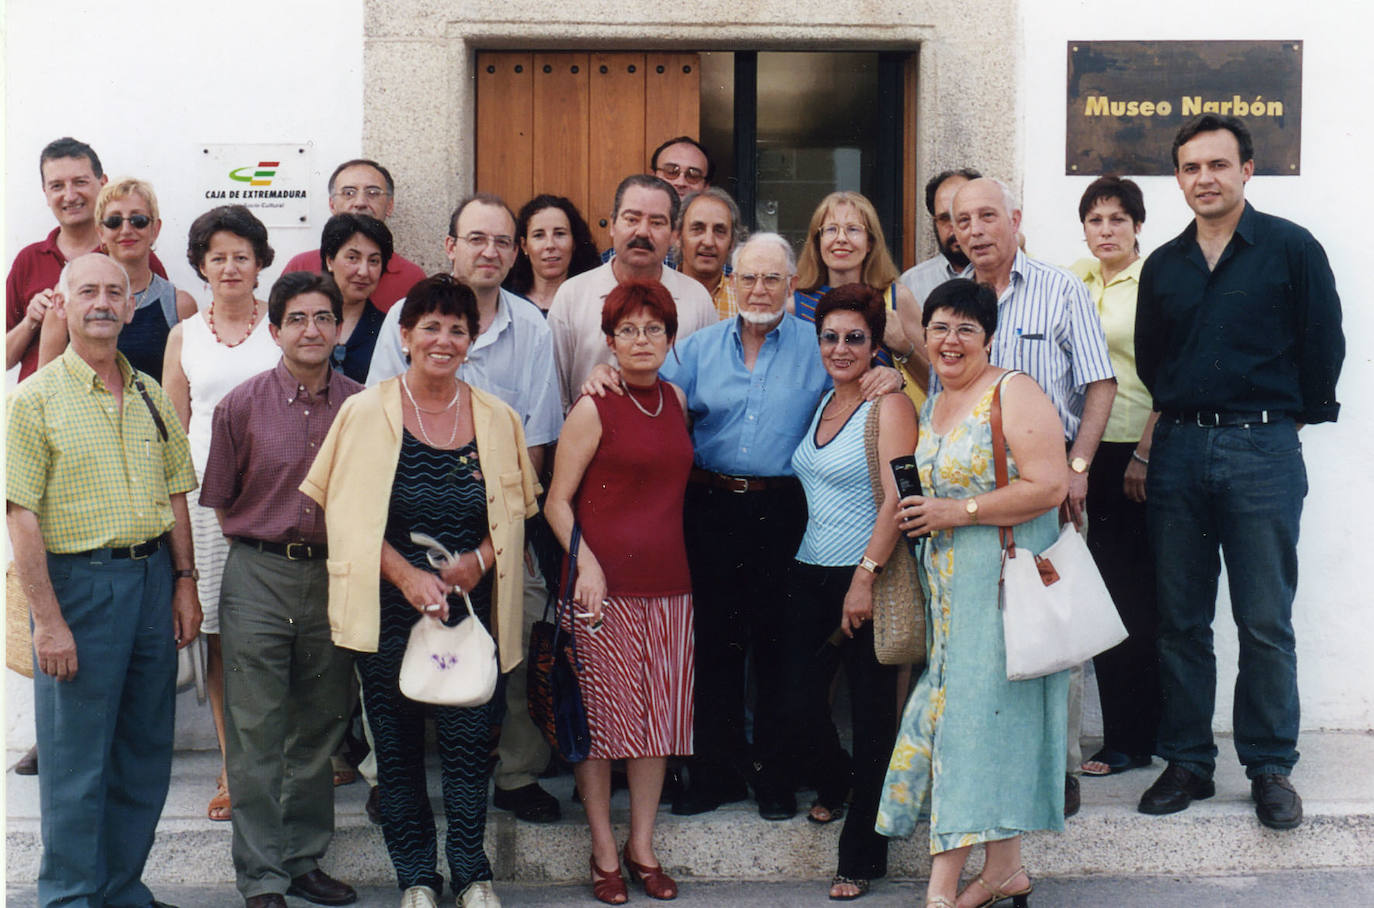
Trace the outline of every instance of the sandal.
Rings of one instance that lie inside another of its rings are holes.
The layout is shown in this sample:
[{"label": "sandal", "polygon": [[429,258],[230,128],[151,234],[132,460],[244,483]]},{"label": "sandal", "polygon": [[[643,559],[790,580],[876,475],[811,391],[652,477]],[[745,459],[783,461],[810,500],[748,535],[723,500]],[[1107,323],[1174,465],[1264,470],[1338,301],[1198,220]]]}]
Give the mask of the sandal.
[{"label": "sandal", "polygon": [[823,825],[843,819],[845,815],[845,808],[842,804],[833,808],[818,800],[810,806],[806,819],[812,823]]},{"label": "sandal", "polygon": [[602,870],[597,864],[594,856],[591,857],[590,864],[594,897],[602,903],[614,905],[620,905],[628,902],[628,892],[625,880],[621,872],[619,864],[611,871]]},{"label": "sandal", "polygon": [[1152,755],[1131,755],[1104,747],[1083,763],[1081,767],[1083,774],[1093,776],[1101,776],[1112,775],[1138,768],[1147,767],[1152,764]]},{"label": "sandal", "polygon": [[232,817],[232,811],[230,795],[227,786],[227,781],[222,776],[217,779],[217,786],[215,794],[209,801],[207,809],[207,817],[212,821],[229,821]]},{"label": "sandal", "polygon": [[646,894],[655,899],[664,900],[674,899],[678,893],[677,883],[665,874],[660,864],[649,868],[636,862],[630,856],[630,846],[627,842],[622,855],[623,862],[632,875],[642,886]]},{"label": "sandal", "polygon": [[925,904],[925,908],[956,908],[955,904],[945,897],[941,896],[934,896],[927,899]]},{"label": "sandal", "polygon": [[[851,878],[837,873],[832,878],[829,899],[836,901],[848,901],[857,899],[868,893],[871,885],[871,880],[860,878]],[[852,894],[836,895],[834,891],[837,886],[853,886],[857,891]]]},{"label": "sandal", "polygon": [[333,786],[337,787],[349,785],[357,781],[358,776],[356,771],[352,767],[333,770]]},{"label": "sandal", "polygon": [[[1029,903],[1028,897],[1033,890],[1033,885],[1025,868],[1020,867],[997,887],[990,886],[980,874],[965,890],[975,885],[979,885],[989,893],[989,898],[978,904],[975,908],[986,908],[1007,899],[1011,899],[1015,908],[1028,908]],[[1013,892],[1005,891],[1005,887],[1015,880],[1018,875],[1026,874],[1028,883],[1025,889]]]}]

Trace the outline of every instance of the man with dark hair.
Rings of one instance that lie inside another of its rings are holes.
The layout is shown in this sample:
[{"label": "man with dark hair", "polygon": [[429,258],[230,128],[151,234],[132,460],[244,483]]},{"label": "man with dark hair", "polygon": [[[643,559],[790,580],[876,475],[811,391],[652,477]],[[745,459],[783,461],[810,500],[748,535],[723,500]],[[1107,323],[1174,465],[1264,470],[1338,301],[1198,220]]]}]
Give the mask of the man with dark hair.
[{"label": "man with dark hair", "polygon": [[650,172],[672,185],[680,200],[684,199],[689,193],[702,191],[714,178],[715,167],[706,149],[697,140],[685,135],[668,139],[656,148],[650,159]]},{"label": "man with dark hair", "polygon": [[968,265],[969,260],[959,245],[955,235],[951,207],[954,195],[964,183],[982,177],[979,172],[970,168],[943,171],[928,181],[925,187],[925,202],[927,210],[933,219],[933,227],[939,252],[903,273],[899,279],[913,293],[919,310],[932,289],[948,280],[959,276]]},{"label": "man with dark hair", "polygon": [[680,199],[672,186],[655,176],[637,173],[622,180],[615,193],[610,232],[615,255],[600,267],[568,279],[559,287],[548,313],[548,324],[553,333],[555,359],[565,413],[595,365],[615,361],[601,328],[602,305],[607,294],[621,281],[633,279],[660,281],[674,298],[679,317],[678,341],[719,320],[714,304],[702,283],[664,266],[664,257],[674,238]]},{"label": "man with dark hair", "polygon": [[40,906],[159,906],[141,877],[171,781],[177,649],[193,641],[201,622],[185,493],[197,485],[188,442],[169,397],[151,378],[133,369],[117,348],[118,335],[136,308],[126,271],[108,256],[91,253],[74,258],[60,274],[53,311],[67,322],[70,342],[65,352],[17,386],[7,404],[7,521],[17,572],[32,613],[35,716],[44,769],[39,781],[43,855],[36,884]]},{"label": "man with dark hair", "polygon": [[1308,423],[1335,422],[1339,411],[1335,390],[1345,352],[1340,301],[1324,250],[1305,228],[1259,212],[1245,200],[1245,186],[1254,172],[1253,147],[1247,128],[1236,118],[1204,115],[1181,128],[1172,149],[1177,182],[1196,218],[1183,232],[1151,253],[1141,271],[1135,329],[1137,368],[1160,416],[1152,438],[1144,439],[1148,520],[1158,583],[1158,645],[1163,704],[1157,751],[1169,766],[1140,799],[1141,813],[1171,814],[1215,793],[1212,778],[1217,752],[1212,733],[1216,682],[1212,635],[1221,553],[1227,563],[1232,613],[1239,629],[1239,674],[1235,688],[1233,720],[1236,752],[1247,773],[1259,822],[1272,829],[1292,829],[1302,822],[1302,802],[1288,778],[1298,758],[1299,705],[1292,607],[1297,582],[1299,519],[1308,483],[1297,431]]},{"label": "man with dark hair", "polygon": [[[95,217],[95,204],[101,188],[108,181],[99,159],[92,147],[71,137],[63,137],[48,144],[40,153],[40,178],[47,203],[59,225],[43,240],[26,246],[16,256],[6,280],[6,370],[20,364],[20,380],[29,376],[37,367],[39,333],[45,316],[53,302],[53,291],[63,267],[70,259],[98,249],[100,244]],[[154,273],[165,278],[167,273],[155,254],[151,254],[149,263]]]},{"label": "man with dark hair", "polygon": [[215,408],[210,453],[199,498],[202,505],[215,508],[225,535],[232,540],[224,568],[220,606],[225,682],[224,707],[227,778],[234,798],[232,855],[239,890],[248,908],[286,908],[285,893],[329,906],[355,902],[355,890],[318,869],[334,829],[331,755],[343,737],[350,707],[351,655],[332,644],[328,612],[327,550],[324,514],[298,489],[343,402],[363,387],[330,367],[343,307],[341,292],[327,276],[302,271],[282,276],[272,287],[268,302],[269,332],[283,351],[278,365],[239,384]]},{"label": "man with dark hair", "polygon": [[[388,170],[374,160],[358,158],[341,163],[331,175],[328,182],[330,215],[345,213],[367,214],[385,223],[393,212],[395,199],[395,184]],[[373,304],[382,312],[389,310],[397,300],[403,298],[411,286],[425,277],[422,269],[396,252],[391,258],[372,297]],[[293,256],[282,273],[298,271],[321,272],[324,266],[320,250],[316,249]]]},{"label": "man with dark hair", "polygon": [[681,257],[680,271],[700,282],[710,294],[721,319],[734,318],[738,312],[735,282],[725,279],[729,271],[728,262],[735,247],[741,241],[743,231],[738,204],[723,188],[709,187],[690,194],[682,201],[682,207],[676,227],[680,239]]}]

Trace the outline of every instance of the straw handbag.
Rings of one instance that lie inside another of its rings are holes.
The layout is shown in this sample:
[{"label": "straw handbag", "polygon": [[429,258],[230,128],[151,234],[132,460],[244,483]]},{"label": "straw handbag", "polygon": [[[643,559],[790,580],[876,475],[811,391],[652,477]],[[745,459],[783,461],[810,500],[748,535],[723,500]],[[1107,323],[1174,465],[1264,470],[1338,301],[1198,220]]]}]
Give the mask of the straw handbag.
[{"label": "straw handbag", "polygon": [[[886,665],[924,665],[926,640],[925,598],[918,579],[918,564],[899,536],[894,542],[893,550],[885,560],[882,573],[876,577],[873,588],[873,626],[875,655],[879,663]],[[880,408],[876,400],[870,407],[865,426],[864,439],[870,483],[875,503],[881,506],[884,496],[878,460],[878,428]]]}]

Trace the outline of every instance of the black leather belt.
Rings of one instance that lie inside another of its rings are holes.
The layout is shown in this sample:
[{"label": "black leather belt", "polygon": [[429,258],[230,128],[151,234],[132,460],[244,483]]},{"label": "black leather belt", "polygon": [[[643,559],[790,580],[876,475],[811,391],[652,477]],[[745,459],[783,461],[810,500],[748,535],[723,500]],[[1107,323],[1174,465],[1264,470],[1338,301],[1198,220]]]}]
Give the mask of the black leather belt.
[{"label": "black leather belt", "polygon": [[1161,417],[1174,422],[1193,424],[1205,428],[1248,426],[1254,424],[1268,424],[1292,419],[1288,413],[1267,410],[1246,412],[1242,411],[1182,411],[1164,410]]},{"label": "black leather belt", "polygon": [[94,549],[86,552],[72,553],[73,556],[94,561],[119,560],[124,559],[141,560],[149,557],[158,551],[168,540],[168,535],[164,535],[127,547]]},{"label": "black leather belt", "polygon": [[693,467],[690,477],[692,481],[740,494],[771,489],[776,489],[795,485],[799,481],[794,477],[781,476],[775,477],[758,477],[736,476],[717,473]]},{"label": "black leather belt", "polygon": [[292,560],[320,560],[328,557],[327,545],[322,543],[318,544],[300,542],[286,543],[279,543],[245,537],[236,537],[237,541],[259,551],[276,555]]}]

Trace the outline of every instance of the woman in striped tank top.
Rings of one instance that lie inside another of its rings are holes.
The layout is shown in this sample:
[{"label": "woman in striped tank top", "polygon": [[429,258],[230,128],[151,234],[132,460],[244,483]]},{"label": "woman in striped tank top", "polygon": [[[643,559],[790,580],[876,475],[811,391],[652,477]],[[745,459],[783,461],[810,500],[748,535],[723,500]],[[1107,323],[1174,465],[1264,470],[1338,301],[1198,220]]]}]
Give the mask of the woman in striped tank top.
[{"label": "woman in striped tank top", "polygon": [[[794,730],[799,781],[814,780],[818,795],[807,819],[824,824],[843,817],[845,795],[853,788],[851,807],[840,837],[838,867],[830,888],[830,899],[849,900],[865,894],[871,881],[886,874],[887,839],[873,830],[884,773],[895,737],[897,669],[876,662],[871,622],[874,578],[893,549],[899,532],[895,522],[896,491],[891,471],[882,469],[883,499],[875,502],[869,478],[864,435],[870,407],[879,407],[877,451],[881,464],[914,451],[918,427],[912,402],[900,392],[865,402],[859,379],[873,366],[887,319],[882,294],[863,283],[850,283],[824,293],[815,309],[821,359],[835,387],[823,400],[791,461],[806,493],[809,521],[788,586],[791,620],[779,631],[791,674],[780,687],[794,697],[783,706]],[[828,696],[838,662],[844,665],[850,688],[854,747],[853,759],[842,749],[830,714]],[[813,660],[838,628],[840,632],[838,660]]]}]

